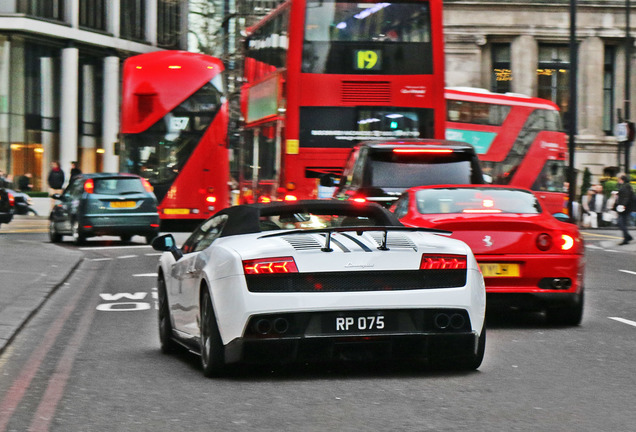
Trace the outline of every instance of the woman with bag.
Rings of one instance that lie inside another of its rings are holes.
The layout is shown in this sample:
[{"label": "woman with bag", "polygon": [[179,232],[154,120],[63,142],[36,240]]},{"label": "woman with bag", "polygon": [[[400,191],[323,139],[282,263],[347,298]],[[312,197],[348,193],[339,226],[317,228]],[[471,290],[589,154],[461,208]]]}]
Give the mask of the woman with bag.
[{"label": "woman with bag", "polygon": [[634,192],[630,184],[628,175],[623,174],[618,177],[618,184],[620,185],[617,198],[614,209],[618,214],[618,225],[623,234],[624,240],[618,245],[627,245],[633,238],[628,231],[629,218],[633,208]]}]

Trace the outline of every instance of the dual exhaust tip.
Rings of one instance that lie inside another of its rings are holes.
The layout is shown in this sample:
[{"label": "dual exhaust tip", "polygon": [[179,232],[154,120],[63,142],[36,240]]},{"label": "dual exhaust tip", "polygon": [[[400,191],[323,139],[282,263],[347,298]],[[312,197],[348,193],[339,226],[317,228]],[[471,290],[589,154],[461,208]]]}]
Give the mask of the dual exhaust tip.
[{"label": "dual exhaust tip", "polygon": [[459,330],[463,328],[466,324],[466,320],[462,314],[456,313],[451,314],[443,313],[439,313],[434,316],[434,324],[437,329],[442,330]]},{"label": "dual exhaust tip", "polygon": [[265,318],[257,320],[254,324],[254,331],[259,334],[264,335],[273,334],[271,333],[280,334],[286,334],[290,327],[288,320],[284,318],[280,317],[273,319],[265,319]]}]

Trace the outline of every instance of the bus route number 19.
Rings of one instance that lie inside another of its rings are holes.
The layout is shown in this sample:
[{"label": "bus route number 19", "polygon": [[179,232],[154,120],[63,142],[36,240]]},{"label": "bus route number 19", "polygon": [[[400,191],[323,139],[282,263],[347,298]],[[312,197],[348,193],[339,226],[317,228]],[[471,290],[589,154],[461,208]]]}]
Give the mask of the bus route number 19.
[{"label": "bus route number 19", "polygon": [[358,70],[379,70],[381,67],[381,54],[379,50],[355,50],[355,68]]}]

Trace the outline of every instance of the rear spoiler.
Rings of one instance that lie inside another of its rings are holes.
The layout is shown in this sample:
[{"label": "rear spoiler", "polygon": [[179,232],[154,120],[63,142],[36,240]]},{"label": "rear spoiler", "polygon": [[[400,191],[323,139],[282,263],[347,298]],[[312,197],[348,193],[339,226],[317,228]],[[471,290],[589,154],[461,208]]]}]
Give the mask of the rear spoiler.
[{"label": "rear spoiler", "polygon": [[390,250],[386,247],[388,232],[391,231],[424,232],[446,235],[452,234],[452,232],[433,228],[416,227],[394,226],[353,226],[349,227],[338,227],[311,229],[296,229],[269,234],[258,237],[258,239],[299,234],[305,234],[326,233],[325,244],[321,251],[326,252],[333,252],[330,246],[331,240],[331,235],[336,232],[356,232],[359,237],[362,233],[368,231],[375,231],[383,232],[382,244],[377,248],[380,250]]}]

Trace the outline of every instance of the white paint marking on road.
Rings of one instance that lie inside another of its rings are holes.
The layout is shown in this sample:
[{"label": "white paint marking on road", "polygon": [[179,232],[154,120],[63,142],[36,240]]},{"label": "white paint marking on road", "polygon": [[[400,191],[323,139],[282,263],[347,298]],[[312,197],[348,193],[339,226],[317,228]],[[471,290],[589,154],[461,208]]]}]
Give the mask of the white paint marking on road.
[{"label": "white paint marking on road", "polygon": [[136,274],[131,275],[134,277],[156,277],[157,275],[156,271],[155,273],[152,273]]},{"label": "white paint marking on road", "polygon": [[91,261],[108,261],[113,259],[111,258],[96,258],[94,259],[89,260]]},{"label": "white paint marking on road", "polygon": [[158,252],[156,253],[149,253],[143,254],[146,256],[161,256],[162,254],[162,252]]},{"label": "white paint marking on road", "polygon": [[594,245],[585,245],[586,250],[587,249],[590,249],[603,250],[604,248],[600,246]]},{"label": "white paint marking on road", "polygon": [[79,250],[111,250],[122,249],[143,248],[150,248],[150,245],[127,245],[125,246],[114,246],[92,247],[87,247],[79,248]]},{"label": "white paint marking on road", "polygon": [[123,255],[125,256],[120,256],[116,258],[118,259],[124,259],[135,258],[138,256],[136,255]]},{"label": "white paint marking on road", "polygon": [[608,318],[622,323],[636,327],[636,322],[622,318],[618,317],[608,317]]},{"label": "white paint marking on road", "polygon": [[636,272],[632,271],[619,269],[620,272],[623,272],[629,274],[636,275]]}]

